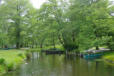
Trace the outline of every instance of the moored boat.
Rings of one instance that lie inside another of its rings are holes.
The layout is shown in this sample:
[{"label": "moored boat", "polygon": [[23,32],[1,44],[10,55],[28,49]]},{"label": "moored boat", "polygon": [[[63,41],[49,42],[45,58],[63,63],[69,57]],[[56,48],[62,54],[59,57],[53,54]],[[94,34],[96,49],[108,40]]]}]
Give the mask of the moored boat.
[{"label": "moored boat", "polygon": [[100,58],[103,54],[99,54],[101,53],[97,54],[93,53],[94,54],[85,54],[83,57],[86,59],[96,58]]}]

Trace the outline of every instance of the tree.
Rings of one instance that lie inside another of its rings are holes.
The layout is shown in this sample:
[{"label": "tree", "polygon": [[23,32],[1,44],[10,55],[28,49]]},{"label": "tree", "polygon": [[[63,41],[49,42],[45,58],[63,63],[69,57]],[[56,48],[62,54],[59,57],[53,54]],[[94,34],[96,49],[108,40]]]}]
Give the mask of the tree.
[{"label": "tree", "polygon": [[30,4],[28,0],[16,0],[12,1],[10,0],[6,0],[3,5],[4,6],[3,10],[6,9],[7,10],[6,13],[4,10],[3,13],[5,12],[6,17],[7,17],[6,20],[10,20],[7,22],[9,22],[8,26],[10,23],[10,26],[8,30],[9,31],[13,32],[12,33],[11,35],[11,33],[9,34],[11,38],[13,38],[15,41],[17,49],[18,48],[20,48],[21,42],[20,44],[21,40],[21,35],[22,27],[21,29],[22,25],[25,25],[24,21],[23,21],[25,17],[25,14],[27,14],[27,12],[30,8],[31,5]]}]

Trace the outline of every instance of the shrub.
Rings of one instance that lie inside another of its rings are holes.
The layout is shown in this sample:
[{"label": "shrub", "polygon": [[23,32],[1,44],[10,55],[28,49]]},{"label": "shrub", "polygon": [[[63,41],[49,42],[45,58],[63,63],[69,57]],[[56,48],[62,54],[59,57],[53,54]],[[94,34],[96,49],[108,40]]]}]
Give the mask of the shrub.
[{"label": "shrub", "polygon": [[26,50],[26,54],[25,54],[27,59],[30,59],[31,57],[31,52],[27,51]]},{"label": "shrub", "polygon": [[14,70],[14,64],[13,63],[9,63],[8,65],[7,63],[7,70],[10,71]]},{"label": "shrub", "polygon": [[0,65],[0,75],[2,73],[6,73],[6,67],[2,65]]},{"label": "shrub", "polygon": [[61,45],[56,45],[56,49],[57,48],[61,50],[65,50],[63,46]]},{"label": "shrub", "polygon": [[19,57],[24,58],[24,57],[23,53],[19,53],[18,55]]},{"label": "shrub", "polygon": [[110,50],[114,50],[114,42],[110,42],[109,44],[108,42],[108,46]]},{"label": "shrub", "polygon": [[3,64],[5,64],[5,59],[1,58],[0,61],[1,66]]},{"label": "shrub", "polygon": [[64,44],[64,48],[69,51],[71,51],[75,49],[78,49],[78,45],[77,45],[73,43],[69,44]]}]

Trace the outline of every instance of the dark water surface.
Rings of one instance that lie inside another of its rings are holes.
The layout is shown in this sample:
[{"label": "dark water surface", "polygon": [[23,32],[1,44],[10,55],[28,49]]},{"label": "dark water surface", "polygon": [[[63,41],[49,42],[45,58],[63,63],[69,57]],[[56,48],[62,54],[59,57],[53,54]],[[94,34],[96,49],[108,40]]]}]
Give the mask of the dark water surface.
[{"label": "dark water surface", "polygon": [[112,66],[106,65],[104,62],[100,61],[93,61],[87,60],[80,58],[68,56],[67,57],[64,55],[58,56],[60,55],[46,55],[48,56],[43,55],[39,55],[39,57],[37,57],[35,56],[32,60],[27,63],[29,64],[23,64],[17,71],[11,72],[5,75],[2,76],[114,76],[114,67]]}]

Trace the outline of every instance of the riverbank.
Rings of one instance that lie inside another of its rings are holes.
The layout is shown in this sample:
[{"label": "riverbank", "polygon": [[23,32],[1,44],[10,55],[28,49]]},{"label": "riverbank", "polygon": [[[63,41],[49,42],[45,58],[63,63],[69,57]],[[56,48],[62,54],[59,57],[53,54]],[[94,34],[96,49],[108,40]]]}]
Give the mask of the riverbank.
[{"label": "riverbank", "polygon": [[0,50],[0,74],[7,73],[5,72],[16,70],[14,69],[18,68],[19,65],[23,62],[26,57],[25,55],[25,51],[23,50]]},{"label": "riverbank", "polygon": [[108,52],[110,53],[106,53],[103,57],[103,60],[108,63],[110,64],[114,64],[114,52]]}]

